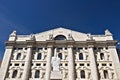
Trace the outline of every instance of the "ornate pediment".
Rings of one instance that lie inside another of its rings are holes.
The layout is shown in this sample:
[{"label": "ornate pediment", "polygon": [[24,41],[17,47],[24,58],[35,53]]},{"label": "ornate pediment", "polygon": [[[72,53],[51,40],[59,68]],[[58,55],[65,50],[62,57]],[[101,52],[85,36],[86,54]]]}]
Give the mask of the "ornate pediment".
[{"label": "ornate pediment", "polygon": [[87,34],[82,33],[68,29],[62,28],[58,28],[54,29],[40,33],[36,34],[35,33],[36,41],[43,40],[41,41],[52,40],[52,39],[55,40],[59,39],[62,40],[60,39],[69,40],[81,41],[85,41],[87,38],[88,40],[88,38]]},{"label": "ornate pediment", "polygon": [[[42,32],[34,34],[28,35],[17,35],[17,38],[13,38],[17,40],[15,41],[24,41],[31,40],[40,41],[55,40],[59,40],[57,39],[62,40],[66,40],[81,41],[91,40],[100,41],[113,40],[112,36],[102,35],[93,35],[89,33],[88,34],[75,31],[69,29],[63,28],[59,27],[61,28],[58,28]],[[110,34],[107,30],[106,34]]]}]

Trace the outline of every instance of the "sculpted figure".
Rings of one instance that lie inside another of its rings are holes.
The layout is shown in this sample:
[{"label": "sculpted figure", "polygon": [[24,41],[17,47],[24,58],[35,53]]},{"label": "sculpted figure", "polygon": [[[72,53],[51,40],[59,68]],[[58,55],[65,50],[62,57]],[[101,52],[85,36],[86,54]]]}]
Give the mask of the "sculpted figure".
[{"label": "sculpted figure", "polygon": [[30,35],[30,40],[34,40],[35,39],[35,35],[33,34]]},{"label": "sculpted figure", "polygon": [[51,64],[52,62],[53,71],[59,71],[60,60],[61,59],[55,56],[53,57],[52,58]]},{"label": "sculpted figure", "polygon": [[112,34],[107,28],[105,31],[105,35],[112,35]]},{"label": "sculpted figure", "polygon": [[73,40],[72,35],[70,34],[68,34],[68,40]]},{"label": "sculpted figure", "polygon": [[88,35],[87,33],[88,38],[91,40],[93,40],[93,36],[89,33]]},{"label": "sculpted figure", "polygon": [[10,34],[12,35],[16,35],[16,31],[15,30]]},{"label": "sculpted figure", "polygon": [[49,34],[49,40],[52,40],[53,38],[53,34]]}]

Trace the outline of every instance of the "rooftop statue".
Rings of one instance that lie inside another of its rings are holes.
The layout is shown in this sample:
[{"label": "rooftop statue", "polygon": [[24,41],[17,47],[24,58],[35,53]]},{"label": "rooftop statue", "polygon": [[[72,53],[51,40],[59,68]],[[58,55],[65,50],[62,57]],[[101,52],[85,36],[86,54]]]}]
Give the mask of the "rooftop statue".
[{"label": "rooftop statue", "polygon": [[112,34],[107,28],[105,31],[105,35],[112,35]]},{"label": "rooftop statue", "polygon": [[15,36],[16,35],[16,31],[15,30],[9,35],[11,35]]}]

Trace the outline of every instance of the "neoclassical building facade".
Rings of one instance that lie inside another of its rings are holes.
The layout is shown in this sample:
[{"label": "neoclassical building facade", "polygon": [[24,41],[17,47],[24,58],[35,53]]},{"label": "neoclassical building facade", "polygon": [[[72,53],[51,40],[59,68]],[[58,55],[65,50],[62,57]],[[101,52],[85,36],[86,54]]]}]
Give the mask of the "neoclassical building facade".
[{"label": "neoclassical building facade", "polygon": [[63,28],[58,28],[36,34],[26,35],[17,35],[15,30],[11,33],[9,38],[6,42],[6,47],[3,60],[1,65],[0,72],[0,80],[120,80],[120,65],[116,50],[116,47],[117,41],[113,39],[113,35],[112,34],[109,30],[105,30],[105,34],[101,35],[92,35],[89,33],[87,34],[67,29]]}]

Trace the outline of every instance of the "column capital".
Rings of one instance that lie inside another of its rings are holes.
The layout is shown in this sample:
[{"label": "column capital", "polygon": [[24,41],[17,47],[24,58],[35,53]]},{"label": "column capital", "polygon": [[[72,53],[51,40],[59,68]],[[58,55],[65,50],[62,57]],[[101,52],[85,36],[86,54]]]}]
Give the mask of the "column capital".
[{"label": "column capital", "polygon": [[67,47],[69,48],[73,48],[73,45],[68,45]]},{"label": "column capital", "polygon": [[93,45],[88,45],[88,48],[93,48],[95,46]]},{"label": "column capital", "polygon": [[30,45],[27,45],[27,48],[32,48],[34,46]]},{"label": "column capital", "polygon": [[53,48],[53,45],[47,45],[47,48]]},{"label": "column capital", "polygon": [[109,49],[116,49],[116,46],[108,46]]},{"label": "column capital", "polygon": [[6,46],[14,46],[16,42],[14,41],[7,41],[5,42]]},{"label": "column capital", "polygon": [[13,49],[13,46],[6,46],[6,49]]}]

